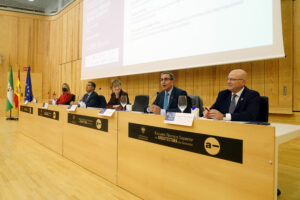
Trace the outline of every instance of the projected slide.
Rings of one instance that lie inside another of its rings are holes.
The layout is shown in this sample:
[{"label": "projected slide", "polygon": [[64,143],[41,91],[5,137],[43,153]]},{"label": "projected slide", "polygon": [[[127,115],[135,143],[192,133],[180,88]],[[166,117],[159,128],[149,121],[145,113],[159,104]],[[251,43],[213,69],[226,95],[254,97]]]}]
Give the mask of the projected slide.
[{"label": "projected slide", "polygon": [[83,11],[82,79],[96,78],[134,74],[195,67],[262,59],[284,56],[281,31],[280,0],[162,0],[85,0]]}]

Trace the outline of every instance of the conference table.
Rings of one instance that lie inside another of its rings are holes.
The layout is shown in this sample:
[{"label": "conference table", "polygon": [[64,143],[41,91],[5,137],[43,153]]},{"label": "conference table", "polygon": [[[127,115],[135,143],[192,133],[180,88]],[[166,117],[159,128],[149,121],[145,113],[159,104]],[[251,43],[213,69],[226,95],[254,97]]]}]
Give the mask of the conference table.
[{"label": "conference table", "polygon": [[28,136],[45,146],[102,177],[144,199],[244,199],[253,199],[257,200],[276,199],[278,160],[278,145],[300,136],[300,125],[273,124],[269,126],[213,120],[199,119],[194,120],[191,127],[164,123],[164,117],[158,115],[119,111],[114,113],[111,117],[98,115],[99,109],[78,108],[74,111],[67,111],[67,106],[50,106],[46,109],[40,104],[28,104],[20,106],[19,129],[23,134]]}]

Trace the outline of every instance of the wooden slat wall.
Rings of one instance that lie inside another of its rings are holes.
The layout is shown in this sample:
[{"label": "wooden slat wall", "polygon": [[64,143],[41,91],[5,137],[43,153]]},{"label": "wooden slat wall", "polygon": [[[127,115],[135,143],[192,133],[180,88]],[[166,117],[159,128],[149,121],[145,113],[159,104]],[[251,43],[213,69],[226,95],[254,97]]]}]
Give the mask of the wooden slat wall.
[{"label": "wooden slat wall", "polygon": [[293,66],[294,72],[294,79],[293,86],[294,90],[293,101],[293,109],[299,111],[300,111],[300,44],[300,2],[298,1],[293,1],[294,7],[294,18],[293,16],[294,24],[293,29],[294,43],[293,41],[294,47],[294,68]]},{"label": "wooden slat wall", "polygon": [[[10,12],[0,13],[0,25],[6,29],[0,29],[0,55],[4,55],[5,59],[1,66],[1,72],[8,72],[8,60],[15,64],[14,71],[27,65],[32,64],[34,72],[43,72],[43,99],[51,98],[52,93],[61,94],[61,83],[68,82],[73,93],[79,98],[84,94],[86,81],[80,81],[81,71],[81,48],[82,26],[82,11],[83,5],[82,0],[77,0],[58,15],[54,17],[38,17],[30,15],[20,14],[11,14]],[[298,1],[282,0],[282,16],[284,41],[286,58],[232,64],[173,71],[176,77],[176,85],[181,88],[186,90],[189,94],[196,94],[201,96],[206,106],[210,106],[214,101],[219,91],[226,88],[226,78],[229,71],[236,68],[240,68],[245,69],[248,73],[248,77],[247,86],[260,92],[260,94],[269,97],[270,105],[270,111],[273,113],[287,113],[292,114],[292,111],[300,111],[300,53],[300,47],[296,45],[300,37],[300,25],[299,14],[300,10]],[[149,94],[151,103],[155,98],[156,92],[160,91],[159,73],[148,73],[150,74],[134,75],[119,77],[123,84],[123,89],[128,92],[131,103],[133,103],[135,95],[142,94]],[[112,78],[96,79],[97,91],[109,100],[110,94],[110,82]],[[0,98],[4,98],[6,94],[6,87],[7,83],[1,79],[0,92]],[[284,87],[286,87],[286,94],[284,94]],[[9,46],[9,48],[4,48],[4,46]]]}]

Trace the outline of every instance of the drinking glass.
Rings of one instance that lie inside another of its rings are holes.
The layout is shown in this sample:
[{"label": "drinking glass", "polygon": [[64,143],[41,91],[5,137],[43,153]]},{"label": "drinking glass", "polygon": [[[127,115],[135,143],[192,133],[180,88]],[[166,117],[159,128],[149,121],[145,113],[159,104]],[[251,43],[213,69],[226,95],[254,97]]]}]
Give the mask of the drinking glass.
[{"label": "drinking glass", "polygon": [[127,103],[127,96],[125,95],[121,95],[120,100],[121,105],[123,108],[124,111],[125,109],[125,107]]},{"label": "drinking glass", "polygon": [[183,95],[180,95],[178,98],[178,106],[182,113],[184,113],[182,112],[186,109],[187,105],[187,97]]}]

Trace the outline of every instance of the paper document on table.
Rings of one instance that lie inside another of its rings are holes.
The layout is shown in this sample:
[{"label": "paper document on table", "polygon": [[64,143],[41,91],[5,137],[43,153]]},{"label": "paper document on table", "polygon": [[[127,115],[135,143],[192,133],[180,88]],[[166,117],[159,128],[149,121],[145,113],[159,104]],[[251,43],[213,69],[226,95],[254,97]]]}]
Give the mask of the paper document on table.
[{"label": "paper document on table", "polygon": [[107,116],[111,117],[115,111],[115,109],[101,109],[99,113],[98,114],[98,115]]},{"label": "paper document on table", "polygon": [[164,122],[164,123],[173,124],[188,126],[192,126],[193,121],[194,117],[194,114],[186,113],[179,113],[171,112],[167,112]]}]

